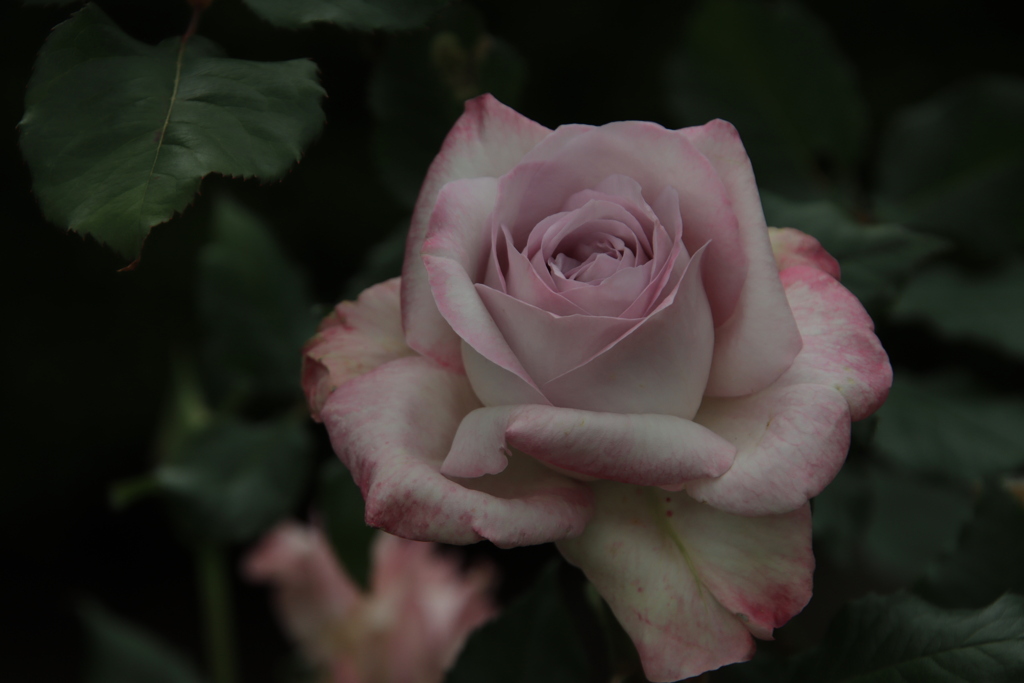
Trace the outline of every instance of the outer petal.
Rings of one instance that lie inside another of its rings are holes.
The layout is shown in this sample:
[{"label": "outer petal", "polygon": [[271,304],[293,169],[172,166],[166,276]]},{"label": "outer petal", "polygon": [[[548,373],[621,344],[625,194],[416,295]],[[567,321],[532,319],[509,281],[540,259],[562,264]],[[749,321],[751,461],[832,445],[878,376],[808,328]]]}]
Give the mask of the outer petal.
[{"label": "outer petal", "polygon": [[724,183],[739,225],[739,245],[750,264],[733,316],[716,329],[714,358],[707,390],[709,396],[743,396],[765,388],[786,371],[801,348],[800,336],[780,283],[752,168],[735,127],[724,121],[716,120],[702,126],[682,129],[681,133],[708,158]]},{"label": "outer petal", "polygon": [[849,408],[839,393],[830,387],[814,384],[802,384],[793,386],[774,386],[753,396],[735,399],[706,399],[694,420],[727,439],[737,448],[737,455],[732,468],[719,478],[689,482],[685,488],[694,498],[734,514],[751,515],[776,514],[798,509],[827,486],[839,471],[848,452],[850,433]]},{"label": "outer petal", "polygon": [[473,284],[481,275],[486,261],[488,241],[487,220],[493,206],[497,182],[490,177],[452,181],[446,185],[438,195],[422,251],[422,259],[428,275],[429,285],[438,310],[455,335],[463,339],[486,358],[530,384],[532,380],[494,322]]},{"label": "outer petal", "polygon": [[406,344],[402,333],[399,295],[400,281],[398,277],[371,287],[361,293],[356,302],[343,301],[323,320],[316,335],[308,341],[303,351],[302,383],[313,418],[320,422],[320,412],[327,398],[338,386],[391,360],[413,354]]},{"label": "outer petal", "polygon": [[837,474],[848,452],[850,420],[861,420],[876,410],[886,398],[893,377],[888,359],[873,331],[872,321],[856,298],[829,275],[813,266],[799,265],[783,270],[782,278],[805,345],[789,370],[771,387],[751,397],[736,399],[706,399],[695,420],[729,440],[739,450],[732,469],[720,478],[689,483],[686,489],[696,498],[737,514],[768,514],[795,509],[820,492]]},{"label": "outer petal", "polygon": [[873,322],[857,298],[826,272],[807,266],[795,266],[782,271],[781,278],[804,341],[804,349],[782,380],[790,384],[810,382],[834,387],[849,403],[852,420],[857,421],[868,417],[884,403],[892,382],[892,371],[887,355],[874,332]]},{"label": "outer petal", "polygon": [[426,271],[420,259],[420,249],[425,239],[429,220],[440,189],[447,183],[456,179],[501,176],[513,168],[529,150],[548,135],[551,131],[519,114],[488,94],[466,101],[464,112],[447,136],[438,155],[429,168],[413,213],[403,269],[402,293],[403,325],[409,346],[448,367],[459,369],[461,365],[459,341],[438,312],[430,289]]},{"label": "outer petal", "polygon": [[523,457],[509,452],[510,446],[562,471],[588,479],[602,479],[678,490],[686,481],[702,477],[717,477],[729,469],[736,451],[730,444],[710,431],[688,420],[661,414],[630,415],[594,412],[534,405],[481,408],[471,412],[462,422],[442,469],[449,476],[473,477],[500,472],[506,467],[508,457]]},{"label": "outer petal", "polygon": [[840,280],[840,267],[838,262],[823,248],[818,240],[813,237],[793,228],[768,228],[771,246],[778,268],[780,272],[790,267],[798,265],[806,265],[814,267],[828,274],[837,280]]},{"label": "outer petal", "polygon": [[733,516],[693,501],[683,495],[607,482],[594,483],[596,514],[583,536],[557,543],[565,558],[581,568],[602,594],[638,648],[647,678],[653,681],[676,681],[752,657],[754,648],[751,632],[763,638],[800,611],[810,598],[813,567],[809,506],[787,515],[753,518]]},{"label": "outer petal", "polygon": [[461,544],[472,543],[485,538],[502,547],[534,544],[574,536],[582,531],[591,514],[591,496],[586,487],[540,466],[524,462],[497,476],[478,479],[465,486],[441,476],[439,470],[462,418],[480,405],[464,376],[447,372],[429,360],[420,357],[395,360],[338,388],[321,411],[335,450],[352,473],[365,498],[367,523],[406,538]]}]

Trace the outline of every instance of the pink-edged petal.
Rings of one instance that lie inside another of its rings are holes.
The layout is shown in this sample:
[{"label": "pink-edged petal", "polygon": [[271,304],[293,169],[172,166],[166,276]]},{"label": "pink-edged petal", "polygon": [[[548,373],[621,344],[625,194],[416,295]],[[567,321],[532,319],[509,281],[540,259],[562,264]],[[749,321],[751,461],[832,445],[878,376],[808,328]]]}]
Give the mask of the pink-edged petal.
[{"label": "pink-edged petal", "polygon": [[420,251],[423,256],[429,255],[448,258],[458,263],[474,283],[482,278],[490,247],[490,233],[489,218],[494,206],[497,190],[497,179],[483,177],[452,181],[444,186],[439,193],[430,218],[428,230]]},{"label": "pink-edged petal", "polygon": [[706,398],[694,420],[726,439],[738,449],[731,469],[719,478],[687,483],[686,490],[694,498],[728,512],[743,515],[778,514],[798,509],[830,483],[843,464],[849,447],[850,419],[848,404],[834,388],[816,384],[800,384],[788,386],[774,386],[750,397],[726,399]]},{"label": "pink-edged petal", "polygon": [[543,218],[559,211],[567,198],[578,192],[595,187],[611,175],[622,175],[632,178],[643,188],[645,198],[652,202],[667,186],[677,190],[683,227],[683,241],[690,254],[711,240],[704,278],[716,326],[728,319],[736,306],[747,271],[747,254],[741,244],[736,219],[726,189],[709,160],[684,136],[653,123],[632,121],[612,123],[599,128],[561,127],[534,148],[515,169],[501,179],[494,220],[509,227],[517,244],[523,243],[530,230]]},{"label": "pink-edged petal", "polygon": [[595,516],[582,536],[557,543],[566,560],[581,568],[608,603],[638,649],[647,678],[653,681],[676,681],[752,657],[755,648],[751,633],[764,637],[799,611],[810,598],[812,562],[809,507],[784,515],[753,518],[730,515],[696,502],[681,494],[609,482],[594,482]]},{"label": "pink-edged petal", "polygon": [[321,323],[317,333],[304,347],[301,381],[312,416],[316,421],[320,421],[320,412],[327,398],[338,386],[391,360],[414,354],[405,342],[401,327],[400,298],[400,279],[395,278],[363,290],[356,302],[342,301]]},{"label": "pink-edged petal", "polygon": [[691,259],[674,293],[637,328],[588,362],[542,385],[541,389],[551,404],[600,412],[627,413],[659,413],[689,419],[695,415],[701,402],[710,366],[714,337],[712,316],[701,278],[703,247]]},{"label": "pink-edged petal", "polygon": [[873,322],[857,298],[831,276],[815,267],[800,265],[783,270],[781,277],[805,346],[781,381],[788,384],[813,383],[832,387],[842,395],[848,403],[853,422],[868,417],[884,403],[892,382],[892,371],[887,355],[874,332]]},{"label": "pink-edged petal", "polygon": [[770,639],[774,629],[782,626],[805,607],[812,595],[812,581],[815,564],[812,548],[810,504],[788,513],[751,518],[732,515],[694,501],[683,495],[677,495],[664,505],[666,517],[687,550],[698,576],[719,603],[742,621],[756,638]]},{"label": "pink-edged petal", "polygon": [[403,325],[408,343],[414,349],[433,358],[446,367],[461,368],[460,343],[438,311],[431,293],[427,273],[420,259],[420,250],[425,239],[430,216],[441,188],[450,181],[464,178],[499,177],[513,168],[529,150],[550,134],[550,130],[521,115],[489,95],[483,95],[465,102],[465,111],[448,134],[437,156],[429,168],[413,212],[403,268],[402,293]]},{"label": "pink-edged petal", "polygon": [[[717,327],[714,358],[707,389],[708,395],[720,397],[748,395],[766,387],[788,369],[801,347],[799,334],[780,282],[752,168],[736,129],[726,121],[716,120],[702,126],[683,129],[679,131],[708,159],[723,182],[739,225],[739,242],[735,247],[741,250],[750,266],[732,316]],[[684,213],[684,230],[688,228]]]},{"label": "pink-edged petal", "polygon": [[818,240],[807,234],[792,228],[779,228],[769,227],[769,239],[779,272],[796,265],[805,265],[817,268],[838,280],[840,279],[840,267],[838,262],[823,248]]},{"label": "pink-edged petal", "polygon": [[686,481],[698,478],[719,476],[730,468],[736,450],[721,437],[690,421],[666,415],[603,413],[536,405],[481,408],[469,414],[463,421],[442,470],[448,476],[475,477],[502,471],[516,449],[566,473],[587,480],[599,479],[679,490]]},{"label": "pink-edged petal", "polygon": [[591,494],[585,486],[536,464],[535,470],[509,467],[500,475],[472,480],[468,486],[446,479],[439,471],[463,417],[480,405],[464,376],[447,371],[424,357],[398,359],[343,385],[331,395],[321,412],[335,450],[353,475],[366,501],[366,523],[407,538],[461,544],[487,539],[502,547],[535,544],[579,535],[591,515]]},{"label": "pink-edged petal", "polygon": [[339,564],[321,529],[287,521],[276,525],[243,560],[242,572],[249,581],[274,585],[275,606],[289,634],[313,661],[328,661],[335,653],[331,636],[338,624],[344,622],[365,600],[359,588]]},{"label": "pink-edged petal", "polygon": [[873,323],[858,300],[831,276],[814,266],[798,265],[785,269],[781,275],[804,345],[789,370],[770,387],[750,397],[730,399],[705,399],[695,420],[732,442],[739,450],[733,466],[722,478],[687,483],[687,490],[696,498],[733,513],[752,515],[775,513],[795,509],[817,494],[836,476],[848,451],[850,422],[867,417],[885,401],[893,375],[886,355],[873,331]]},{"label": "pink-edged petal", "polygon": [[[365,640],[354,649],[368,673],[355,680],[418,681],[441,681],[445,673],[454,663],[470,632],[495,616],[498,612],[489,595],[494,587],[496,576],[493,567],[479,564],[464,572],[457,557],[438,553],[436,544],[416,542],[382,533],[376,537],[372,550],[373,560],[372,586],[374,605],[364,613],[365,621],[354,628]],[[385,626],[390,626],[389,633],[381,634]],[[384,615],[391,617],[390,623],[385,623]],[[386,642],[380,642],[381,635],[386,635]]]}]

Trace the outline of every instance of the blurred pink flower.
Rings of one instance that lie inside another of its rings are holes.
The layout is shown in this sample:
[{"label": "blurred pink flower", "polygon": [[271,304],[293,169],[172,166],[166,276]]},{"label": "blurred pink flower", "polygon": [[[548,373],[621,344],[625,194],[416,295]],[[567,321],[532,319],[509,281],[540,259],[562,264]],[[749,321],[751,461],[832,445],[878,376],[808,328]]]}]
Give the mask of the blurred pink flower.
[{"label": "blurred pink flower", "polygon": [[324,671],[324,680],[333,683],[440,683],[456,659],[470,633],[497,614],[489,595],[495,577],[491,567],[478,566],[462,572],[456,559],[436,554],[434,544],[407,540],[381,532],[373,542],[370,593],[364,593],[337,561],[321,529],[286,521],[270,531],[244,561],[243,572],[250,581],[273,584],[277,609],[285,628],[310,662]]}]

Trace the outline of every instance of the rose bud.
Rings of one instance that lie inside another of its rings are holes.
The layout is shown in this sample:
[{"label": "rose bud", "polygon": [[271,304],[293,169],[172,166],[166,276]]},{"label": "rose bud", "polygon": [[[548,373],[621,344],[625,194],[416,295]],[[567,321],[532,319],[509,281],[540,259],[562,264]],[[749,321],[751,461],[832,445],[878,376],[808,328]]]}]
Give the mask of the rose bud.
[{"label": "rose bud", "polygon": [[273,529],[247,557],[242,570],[250,580],[274,585],[277,610],[290,637],[297,643],[306,659],[326,676],[325,680],[348,683],[441,683],[447,670],[453,665],[469,634],[497,613],[489,596],[495,577],[489,567],[477,566],[463,573],[457,559],[438,555],[433,544],[412,541],[381,533],[373,543],[370,593],[363,593],[338,562],[320,529],[286,522]]},{"label": "rose bud", "polygon": [[467,544],[486,538],[502,548],[554,541],[567,560],[583,569],[636,644],[648,679],[667,682],[752,657],[755,637],[765,639],[808,603],[813,569],[809,501],[835,477],[847,454],[851,421],[866,418],[885,401],[892,372],[863,306],[838,281],[838,265],[813,238],[793,230],[768,232],[751,165],[734,127],[722,120],[674,131],[646,121],[545,128],[485,95],[469,101],[428,172],[413,213],[402,277],[370,288],[355,302],[340,303],[305,349],[303,382],[313,415],[325,423],[337,453],[364,492],[367,523],[408,538]]}]

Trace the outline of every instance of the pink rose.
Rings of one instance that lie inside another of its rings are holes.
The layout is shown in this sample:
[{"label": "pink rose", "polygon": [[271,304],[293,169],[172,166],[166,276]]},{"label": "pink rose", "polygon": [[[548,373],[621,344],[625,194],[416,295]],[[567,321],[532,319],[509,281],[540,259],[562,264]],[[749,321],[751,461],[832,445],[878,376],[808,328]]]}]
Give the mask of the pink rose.
[{"label": "pink rose", "polygon": [[363,490],[368,523],[409,538],[468,544],[485,538],[502,547],[555,541],[564,556],[588,575],[634,640],[650,680],[676,680],[751,657],[753,644],[801,610],[811,596],[810,500],[832,480],[846,456],[851,421],[869,416],[886,397],[892,372],[863,307],[838,281],[838,266],[813,238],[792,230],[768,232],[750,163],[734,128],[723,120],[675,131],[647,122],[563,126],[552,132],[486,96],[469,101],[429,171],[414,211],[402,279],[380,284],[338,307],[307,347],[303,380],[314,415],[325,422],[336,450]]},{"label": "pink rose", "polygon": [[460,571],[458,559],[438,556],[432,544],[406,540],[381,533],[374,541],[370,594],[364,594],[339,565],[322,531],[286,521],[268,533],[246,559],[243,569],[249,580],[274,584],[278,611],[290,636],[297,642],[309,662],[323,670],[331,683],[441,683],[472,631],[497,614],[489,595],[495,577],[490,570],[479,566],[467,573]]}]

